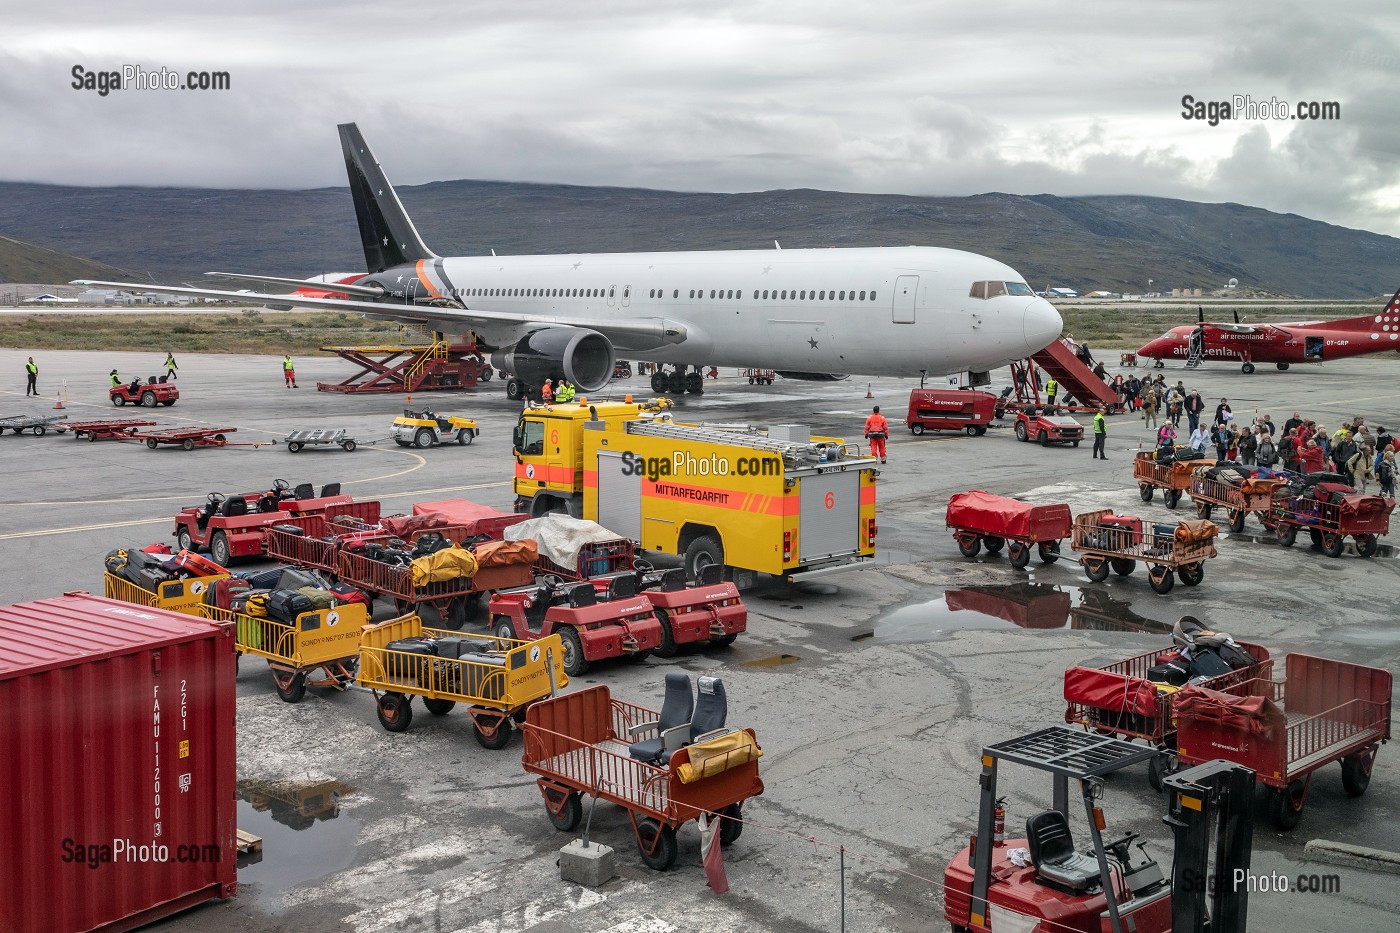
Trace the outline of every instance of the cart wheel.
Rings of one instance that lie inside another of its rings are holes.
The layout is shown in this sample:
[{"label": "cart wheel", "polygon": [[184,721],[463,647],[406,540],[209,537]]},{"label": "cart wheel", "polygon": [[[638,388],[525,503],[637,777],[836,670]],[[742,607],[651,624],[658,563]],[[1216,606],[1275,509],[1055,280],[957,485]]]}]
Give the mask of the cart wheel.
[{"label": "cart wheel", "polygon": [[425,707],[433,716],[446,716],[455,706],[457,702],[450,700],[446,700],[438,698],[430,698],[424,697],[423,702]]},{"label": "cart wheel", "polygon": [[273,676],[278,695],[285,702],[292,704],[298,703],[304,698],[306,691],[305,675],[301,672],[289,675],[274,671]]},{"label": "cart wheel", "polygon": [[511,721],[508,717],[503,717],[492,735],[488,736],[482,731],[480,724],[473,720],[473,731],[476,739],[482,747],[492,750],[499,750],[506,747],[510,740],[513,728]]},{"label": "cart wheel", "polygon": [[[910,427],[913,435],[917,436],[921,436],[924,434],[925,430],[924,426],[920,423],[916,423]],[[751,384],[752,380],[750,380]]]},{"label": "cart wheel", "polygon": [[175,404],[176,399],[171,399],[167,400],[161,401],[161,405],[168,407]]},{"label": "cart wheel", "polygon": [[1374,556],[1378,550],[1378,537],[1373,534],[1363,534],[1355,536],[1356,549],[1359,556],[1367,558]]},{"label": "cart wheel", "polygon": [[1176,509],[1183,494],[1181,490],[1174,490],[1168,490],[1164,497],[1166,506],[1170,509]]},{"label": "cart wheel", "polygon": [[470,445],[474,439],[474,435],[470,429],[462,429],[457,436],[457,443],[462,446]]},{"label": "cart wheel", "polygon": [[210,555],[215,562],[225,567],[229,566],[231,559],[231,553],[227,538],[223,531],[215,531],[210,540]]},{"label": "cart wheel", "polygon": [[654,612],[660,624],[661,632],[659,645],[655,649],[655,653],[661,658],[670,658],[675,656],[678,649],[669,617],[665,610],[659,607],[654,607]]},{"label": "cart wheel", "polygon": [[1102,582],[1107,579],[1110,570],[1108,561],[1102,558],[1081,558],[1081,563],[1086,574],[1091,582]]},{"label": "cart wheel", "polygon": [[1320,548],[1322,545],[1322,533],[1315,528],[1311,528],[1308,532],[1312,545]]},{"label": "cart wheel", "polygon": [[196,448],[195,441],[191,438],[187,438],[183,440],[181,445],[184,450],[191,451]]},{"label": "cart wheel", "polygon": [[400,693],[390,692],[379,697],[377,704],[377,710],[379,721],[385,730],[396,733],[405,731],[410,725],[412,718],[411,698]]},{"label": "cart wheel", "polygon": [[1024,442],[1028,441],[1028,433],[1025,424],[1021,422],[1017,422],[1014,429],[1015,435],[1018,441]]},{"label": "cart wheel", "polygon": [[1153,590],[1160,594],[1166,594],[1172,590],[1175,580],[1171,568],[1161,565],[1157,565],[1149,568],[1149,581]]},{"label": "cart wheel", "polygon": [[1079,440],[1074,440],[1070,443],[1072,447],[1076,448],[1079,446],[1080,442]]},{"label": "cart wheel", "polygon": [[1193,565],[1185,565],[1177,568],[1177,576],[1183,584],[1190,586],[1197,586],[1204,580],[1204,562]]},{"label": "cart wheel", "polygon": [[43,425],[38,425],[33,428],[33,432],[34,436],[44,436],[46,432],[46,427]]},{"label": "cart wheel", "polygon": [[414,444],[420,449],[426,449],[433,446],[433,432],[427,428],[420,428],[416,433],[414,437]]},{"label": "cart wheel", "polygon": [[140,403],[143,407],[150,408],[156,407],[157,403],[157,399],[155,393],[151,391],[145,391],[140,396]]},{"label": "cart wheel", "polygon": [[[88,431],[86,437],[89,442],[95,442],[98,438],[97,433],[93,431]],[[78,439],[81,435],[75,432],[75,439]]]},{"label": "cart wheel", "polygon": [[1284,547],[1292,547],[1296,541],[1297,531],[1297,526],[1289,524],[1280,523],[1277,528],[1277,535],[1280,545]]},{"label": "cart wheel", "polygon": [[1000,552],[1006,543],[1004,538],[992,536],[988,536],[983,539],[984,545],[989,554],[996,554]]},{"label": "cart wheel", "polygon": [[192,538],[187,526],[182,525],[177,532],[177,544],[179,550],[195,550]]},{"label": "cart wheel", "polygon": [[300,452],[302,448],[302,444],[298,442],[290,442],[286,445],[288,450],[293,453]]},{"label": "cart wheel", "polygon": [[1158,755],[1148,761],[1148,781],[1151,788],[1160,794],[1164,789],[1164,778],[1176,770],[1170,752],[1164,749],[1160,751]]},{"label": "cart wheel", "polygon": [[1111,558],[1110,562],[1113,572],[1120,576],[1129,576],[1134,572],[1136,565],[1136,561],[1129,558]]},{"label": "cart wheel", "polygon": [[1029,562],[1031,551],[1029,545],[1022,542],[1016,542],[1014,541],[1009,543],[1008,552],[1009,559],[1013,568],[1018,569],[1025,569]]},{"label": "cart wheel", "polygon": [[1268,802],[1270,817],[1278,828],[1291,831],[1300,822],[1305,803],[1307,783],[1304,779],[1294,779],[1286,788],[1270,791]]},{"label": "cart wheel", "polygon": [[1213,508],[1212,504],[1207,502],[1197,502],[1196,505],[1198,516],[1201,520],[1209,520],[1212,514]]},{"label": "cart wheel", "polygon": [[508,617],[501,615],[497,615],[493,621],[495,635],[500,639],[516,640],[517,637],[514,626]]},{"label": "cart wheel", "polygon": [[1047,447],[1049,443],[1048,433],[1041,429],[1037,434],[1037,442],[1043,447]]},{"label": "cart wheel", "polygon": [[1228,511],[1229,523],[1229,530],[1233,533],[1238,534],[1243,532],[1246,524],[1247,512],[1240,509],[1232,509]]},{"label": "cart wheel", "polygon": [[1323,551],[1327,556],[1335,558],[1339,557],[1343,554],[1345,547],[1345,539],[1343,535],[1330,532],[1323,532],[1321,538],[1321,547]]},{"label": "cart wheel", "polygon": [[121,394],[111,396],[111,400],[114,406],[121,407],[125,405],[125,399]]},{"label": "cart wheel", "polygon": [[494,375],[494,371],[492,367],[488,365],[481,367],[478,377],[478,380],[483,383],[490,382]]},{"label": "cart wheel", "polygon": [[1038,555],[1041,562],[1049,564],[1057,561],[1060,555],[1059,542],[1043,542],[1038,544]]},{"label": "cart wheel", "polygon": [[1341,763],[1343,787],[1348,795],[1354,797],[1363,795],[1368,787],[1377,749],[1375,745],[1362,751],[1344,758]]},{"label": "cart wheel", "polygon": [[668,871],[673,865],[677,856],[677,847],[675,831],[672,827],[662,825],[652,818],[646,817],[637,821],[636,829],[638,846],[643,862],[649,867],[658,871]]},{"label": "cart wheel", "polygon": [[576,829],[582,820],[583,810],[580,793],[571,792],[565,795],[557,813],[547,804],[547,815],[552,825],[557,829],[564,832],[570,832]]},{"label": "cart wheel", "polygon": [[1140,497],[1143,502],[1152,502],[1155,494],[1155,487],[1150,484],[1144,483],[1140,485]]},{"label": "cart wheel", "polygon": [[147,440],[147,444],[148,448],[153,450],[157,448],[158,444],[156,440],[152,438]]},{"label": "cart wheel", "polygon": [[960,552],[966,557],[970,558],[975,557],[980,553],[982,545],[982,539],[979,537],[974,537],[967,541],[960,539],[957,542]]},{"label": "cart wheel", "polygon": [[969,425],[965,427],[965,433],[969,436],[978,436],[986,430],[974,425]]},{"label": "cart wheel", "polygon": [[734,843],[741,835],[743,830],[742,813],[742,803],[734,803],[721,810],[718,815],[722,818],[720,825],[720,841],[722,846],[728,846]]},{"label": "cart wheel", "polygon": [[347,452],[352,452],[356,449],[357,445],[354,440],[347,440],[342,444],[342,448]]},{"label": "cart wheel", "polygon": [[445,612],[435,604],[426,601],[418,603],[414,610],[428,627],[459,631],[465,624],[467,616],[467,603],[464,596],[452,597],[447,603]]},{"label": "cart wheel", "polygon": [[563,646],[563,654],[562,663],[566,674],[572,677],[581,676],[587,672],[591,664],[584,656],[581,641],[575,629],[571,626],[564,626],[558,630]]}]

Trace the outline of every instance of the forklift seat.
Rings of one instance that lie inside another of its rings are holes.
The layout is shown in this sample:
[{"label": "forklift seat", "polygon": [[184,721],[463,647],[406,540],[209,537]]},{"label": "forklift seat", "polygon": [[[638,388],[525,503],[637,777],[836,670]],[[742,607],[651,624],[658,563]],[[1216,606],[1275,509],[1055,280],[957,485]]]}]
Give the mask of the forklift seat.
[{"label": "forklift seat", "polygon": [[1076,852],[1066,816],[1057,810],[1047,810],[1028,818],[1026,826],[1031,859],[1041,879],[1075,891],[1086,891],[1100,880],[1099,868],[1096,858]]},{"label": "forklift seat", "polygon": [[[692,715],[694,702],[689,674],[678,672],[668,672],[665,677],[665,690],[662,708],[654,726],[658,736],[633,743],[629,748],[629,756],[635,760],[650,761],[662,758],[669,750],[674,752],[675,748],[667,748],[667,740],[671,739],[676,748],[681,746],[674,740],[684,738],[684,727],[688,725]],[[672,729],[676,730],[674,737],[666,734]]]}]

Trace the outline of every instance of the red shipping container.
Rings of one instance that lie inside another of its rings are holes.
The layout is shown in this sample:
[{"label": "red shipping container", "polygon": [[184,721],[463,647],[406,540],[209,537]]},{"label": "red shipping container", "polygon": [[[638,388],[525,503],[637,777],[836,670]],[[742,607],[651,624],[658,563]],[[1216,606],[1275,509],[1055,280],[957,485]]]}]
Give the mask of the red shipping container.
[{"label": "red shipping container", "polygon": [[0,931],[128,931],[212,898],[228,898],[236,892],[235,659],[232,628],[189,616],[71,592],[61,597],[0,607],[0,707],[5,713],[0,735],[0,841]]}]

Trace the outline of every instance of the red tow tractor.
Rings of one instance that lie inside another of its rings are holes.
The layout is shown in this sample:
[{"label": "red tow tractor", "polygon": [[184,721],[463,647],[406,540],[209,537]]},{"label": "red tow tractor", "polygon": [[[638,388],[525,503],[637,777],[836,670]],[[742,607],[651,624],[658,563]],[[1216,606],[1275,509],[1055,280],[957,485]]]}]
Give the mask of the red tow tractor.
[{"label": "red tow tractor", "polygon": [[179,390],[175,385],[168,383],[164,377],[158,378],[152,375],[144,385],[138,378],[131,383],[114,386],[109,389],[109,397],[113,405],[119,407],[129,404],[152,408],[158,405],[171,406],[179,399]]},{"label": "red tow tractor", "polygon": [[182,550],[207,549],[214,560],[224,567],[237,558],[261,556],[265,553],[269,530],[275,525],[284,524],[301,526],[309,517],[324,517],[325,513],[378,516],[378,501],[355,502],[349,495],[340,494],[340,483],[327,484],[318,497],[312,484],[302,484],[293,489],[286,480],[276,479],[271,490],[229,496],[216,492],[210,493],[203,505],[183,507],[176,515],[174,534]]},{"label": "red tow tractor", "polygon": [[560,577],[549,573],[538,578],[539,586],[496,592],[490,599],[489,608],[494,634],[505,639],[535,639],[558,633],[563,644],[563,666],[569,676],[582,676],[595,661],[625,656],[638,661],[645,659],[662,644],[662,627],[649,598],[637,591],[637,577],[633,574],[612,577],[604,587],[587,580],[566,585]]}]

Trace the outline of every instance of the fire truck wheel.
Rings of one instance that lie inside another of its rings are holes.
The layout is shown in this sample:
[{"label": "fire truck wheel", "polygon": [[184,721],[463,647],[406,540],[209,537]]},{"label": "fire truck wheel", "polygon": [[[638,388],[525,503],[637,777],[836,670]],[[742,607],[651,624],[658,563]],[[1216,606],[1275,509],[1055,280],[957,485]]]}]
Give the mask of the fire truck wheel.
[{"label": "fire truck wheel", "polygon": [[547,815],[552,825],[557,829],[564,832],[571,832],[577,828],[582,819],[583,811],[580,794],[576,792],[570,792],[565,797],[558,813],[547,807]]},{"label": "fire truck wheel", "polygon": [[389,692],[379,697],[377,705],[377,714],[383,728],[391,732],[403,732],[411,725],[412,715],[411,698],[397,692]]},{"label": "fire truck wheel", "polygon": [[230,564],[231,554],[227,537],[223,531],[215,531],[210,540],[210,554],[212,559],[220,565],[226,567]]},{"label": "fire truck wheel", "polygon": [[187,526],[182,525],[177,532],[177,541],[178,549],[183,550],[193,550],[194,548],[192,537]]},{"label": "fire truck wheel", "polygon": [[659,621],[661,630],[660,642],[654,651],[658,656],[664,658],[670,658],[675,656],[677,652],[677,647],[668,614],[661,607],[653,610]]},{"label": "fire truck wheel", "polygon": [[575,629],[571,626],[563,626],[558,631],[563,647],[563,655],[562,662],[565,672],[571,677],[583,676],[589,669],[591,664],[584,656],[581,641]]},{"label": "fire truck wheel", "polygon": [[673,866],[677,856],[677,846],[675,832],[672,827],[659,824],[655,819],[647,817],[637,821],[637,836],[638,846],[643,862],[649,867],[657,871],[667,871]]},{"label": "fire truck wheel", "polygon": [[1018,569],[1024,569],[1029,563],[1031,552],[1029,545],[1021,542],[1011,542],[1008,551],[1009,560],[1013,568]]},{"label": "fire truck wheel", "polygon": [[720,841],[722,846],[728,846],[734,843],[741,836],[743,828],[741,803],[735,803],[726,807],[718,813],[724,818],[720,824]]},{"label": "fire truck wheel", "polygon": [[723,552],[721,544],[714,536],[704,535],[695,538],[687,545],[683,557],[683,562],[687,575],[691,579],[696,579],[705,567],[716,564],[723,564]]},{"label": "fire truck wheel", "polygon": [[1330,532],[1323,532],[1321,536],[1321,547],[1325,555],[1335,558],[1339,557],[1343,554],[1345,547],[1345,538],[1343,535]]},{"label": "fire truck wheel", "polygon": [[278,696],[285,702],[291,704],[299,703],[304,697],[306,692],[306,686],[305,675],[301,673],[290,674],[283,674],[274,672],[273,676]]},{"label": "fire truck wheel", "polygon": [[445,716],[455,707],[456,703],[455,701],[436,698],[429,698],[425,697],[423,701],[425,707],[433,716]]}]

